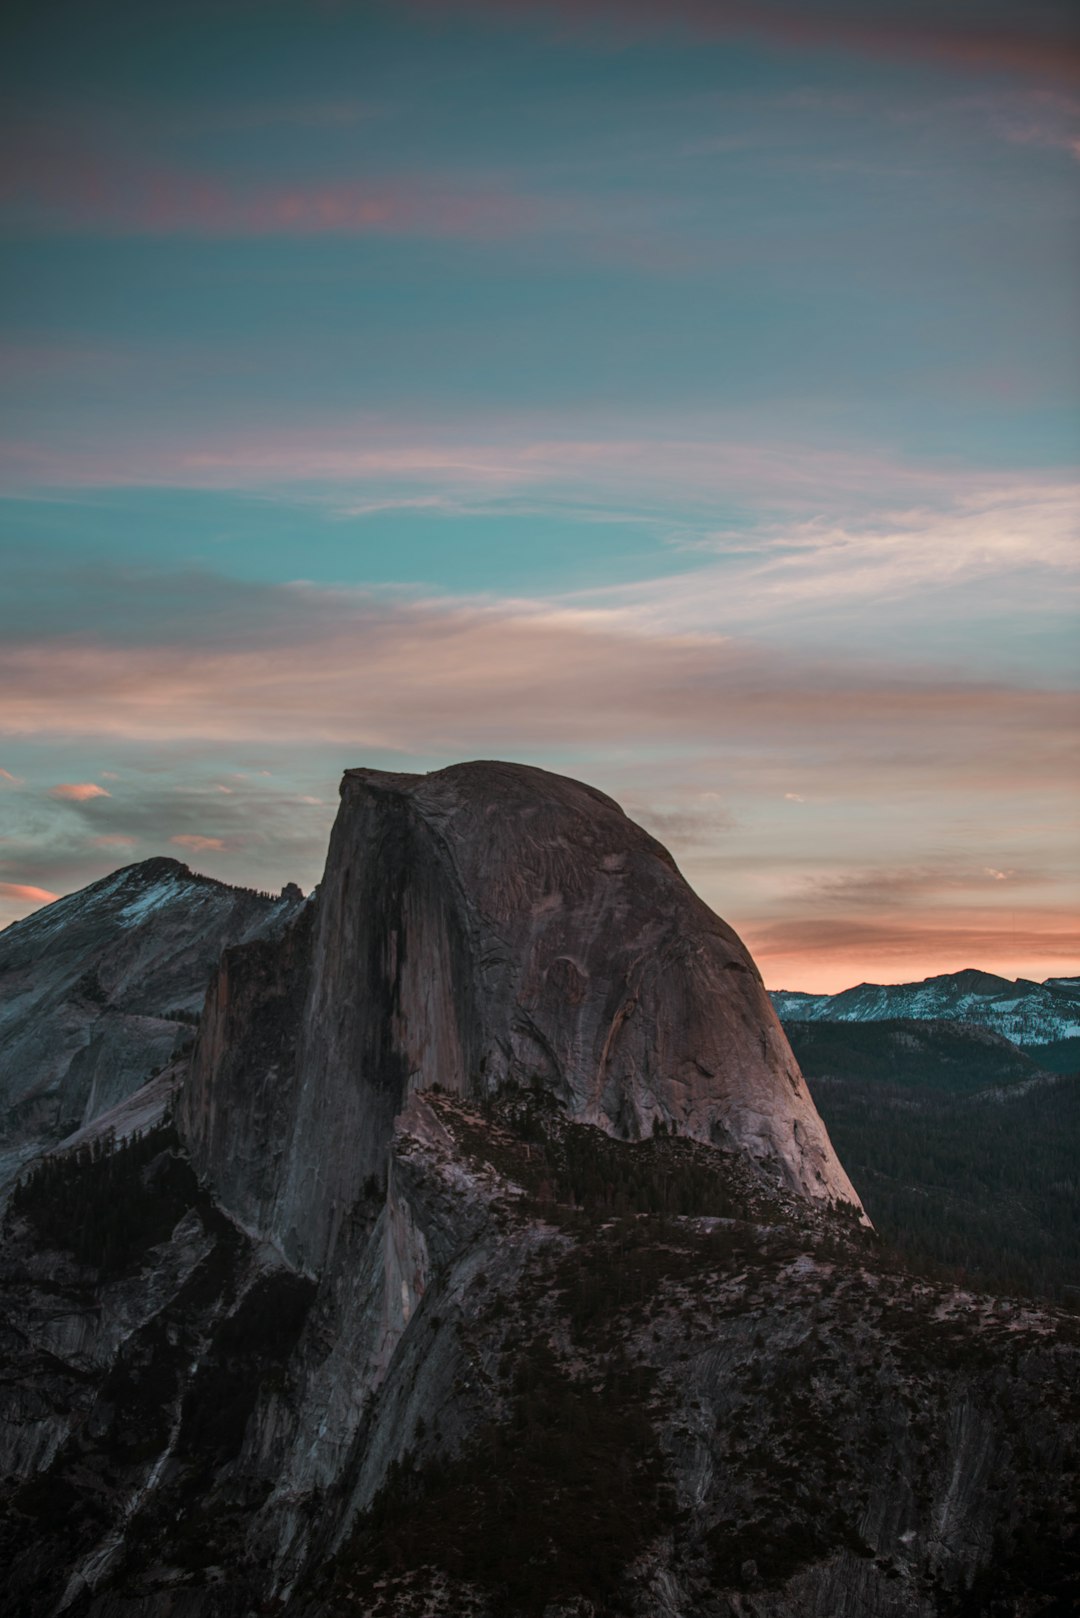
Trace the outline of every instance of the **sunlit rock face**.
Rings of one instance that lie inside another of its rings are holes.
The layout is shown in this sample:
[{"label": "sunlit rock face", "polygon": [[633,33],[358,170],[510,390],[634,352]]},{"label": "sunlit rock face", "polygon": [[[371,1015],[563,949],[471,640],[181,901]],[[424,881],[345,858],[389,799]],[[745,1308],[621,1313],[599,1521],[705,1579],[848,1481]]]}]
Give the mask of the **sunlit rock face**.
[{"label": "sunlit rock face", "polygon": [[[410,1092],[434,1087],[478,1098],[512,1081],[553,1094],[565,1114],[632,1141],[660,1126],[743,1150],[763,1174],[812,1199],[859,1201],[832,1148],[750,957],[735,933],[690,890],[667,851],[603,794],[580,783],[526,766],[479,762],[418,776],[359,769],[347,771],[310,939],[296,931],[282,944],[228,955],[210,997],[180,1120],[195,1161],[235,1213],[305,1268],[321,1267],[366,1179],[382,1172],[394,1123]],[[246,1165],[244,1143],[253,1137],[254,1108],[265,1148],[258,1166]]]}]

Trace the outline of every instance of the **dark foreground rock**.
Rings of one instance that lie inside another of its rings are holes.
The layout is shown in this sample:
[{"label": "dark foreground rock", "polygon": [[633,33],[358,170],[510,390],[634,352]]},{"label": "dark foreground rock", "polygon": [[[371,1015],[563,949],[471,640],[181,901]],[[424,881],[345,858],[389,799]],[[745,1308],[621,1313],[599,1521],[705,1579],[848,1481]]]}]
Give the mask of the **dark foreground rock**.
[{"label": "dark foreground rock", "polygon": [[[172,1237],[148,1249],[134,1235],[104,1273],[49,1245],[32,1198],[11,1220],[4,1255],[7,1471],[2,1532],[6,1587],[19,1613],[126,1614],[466,1614],[681,1614],[691,1618],[1069,1613],[1079,1592],[1080,1333],[1074,1318],[925,1282],[891,1268],[853,1220],[764,1188],[736,1153],[667,1135],[632,1144],[562,1118],[545,1098],[509,1092],[483,1108],[442,1093],[412,1097],[395,1130],[386,1188],[352,1210],[346,1264],[316,1284],[234,1229],[199,1188],[173,1138],[123,1148],[111,1193],[158,1189],[158,1210],[135,1208],[138,1230],[177,1214]],[[81,1167],[85,1208],[111,1159]]]}]

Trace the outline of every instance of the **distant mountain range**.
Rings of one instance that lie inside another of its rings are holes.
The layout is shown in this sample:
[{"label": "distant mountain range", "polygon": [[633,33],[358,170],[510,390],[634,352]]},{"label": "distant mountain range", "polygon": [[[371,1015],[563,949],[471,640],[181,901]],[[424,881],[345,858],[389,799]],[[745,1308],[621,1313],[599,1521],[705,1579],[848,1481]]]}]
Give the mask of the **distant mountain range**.
[{"label": "distant mountain range", "polygon": [[926,978],[920,982],[890,985],[863,983],[834,995],[819,995],[787,990],[772,991],[772,1002],[782,1022],[878,1022],[896,1019],[945,1020],[983,1025],[1022,1047],[1067,1047],[1059,1050],[1040,1049],[1038,1060],[1061,1071],[1080,1067],[1080,976],[1049,978],[1040,983],[1024,979],[1011,980],[973,969]]}]

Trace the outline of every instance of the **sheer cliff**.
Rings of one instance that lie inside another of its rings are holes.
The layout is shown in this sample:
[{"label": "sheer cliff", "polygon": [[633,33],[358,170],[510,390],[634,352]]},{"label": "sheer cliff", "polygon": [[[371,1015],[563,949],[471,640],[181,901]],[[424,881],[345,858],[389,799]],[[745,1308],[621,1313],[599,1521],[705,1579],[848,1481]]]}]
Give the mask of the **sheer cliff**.
[{"label": "sheer cliff", "polygon": [[[345,777],[312,936],[275,957],[227,955],[209,1003],[179,1118],[195,1162],[235,1213],[309,1268],[324,1263],[364,1179],[382,1169],[394,1120],[410,1092],[434,1086],[478,1099],[512,1081],[544,1088],[568,1115],[632,1141],[669,1125],[698,1139],[740,1147],[769,1176],[815,1199],[858,1200],[831,1146],[751,959],[737,936],[694,895],[663,848],[602,794],[575,781],[523,766],[475,762],[420,777],[351,769]],[[245,1142],[264,1133],[272,1093],[274,1170],[249,1173]],[[264,1031],[273,1025],[280,1035],[268,1050]]]}]

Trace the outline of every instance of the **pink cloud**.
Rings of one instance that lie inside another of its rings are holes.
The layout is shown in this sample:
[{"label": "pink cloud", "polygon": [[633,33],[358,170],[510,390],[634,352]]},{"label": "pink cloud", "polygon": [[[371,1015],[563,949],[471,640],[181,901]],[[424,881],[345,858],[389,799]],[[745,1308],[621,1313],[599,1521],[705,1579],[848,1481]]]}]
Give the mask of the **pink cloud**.
[{"label": "pink cloud", "polygon": [[[725,535],[712,533],[716,513],[735,497],[754,500],[771,513],[791,512],[804,520],[803,533],[793,536],[799,553],[820,542],[823,522],[869,506],[893,515],[903,553],[911,553],[916,528],[933,506],[953,505],[959,518],[972,515],[972,501],[998,507],[999,526],[1017,527],[1018,504],[1054,508],[1059,531],[1062,511],[1075,514],[1076,485],[1028,474],[1022,481],[1006,470],[972,475],[928,462],[920,464],[882,453],[835,450],[815,443],[751,437],[744,421],[724,415],[668,424],[629,416],[624,431],[603,435],[587,420],[576,423],[535,416],[424,426],[359,414],[269,427],[256,433],[230,424],[202,435],[151,437],[71,450],[30,441],[0,441],[0,473],[11,486],[179,486],[201,489],[282,489],[292,485],[319,485],[318,502],[340,518],[363,517],[386,509],[421,509],[461,516],[508,507],[530,514],[576,502],[583,521],[659,521],[675,544],[686,524],[686,543],[703,551],[720,549]],[[940,569],[960,536],[938,534],[929,549]],[[804,522],[808,506],[817,514],[812,525]],[[843,538],[838,529],[827,537],[833,546]]]},{"label": "pink cloud", "polygon": [[62,783],[53,787],[48,791],[50,796],[58,799],[77,802],[82,802],[98,798],[112,796],[108,791],[95,783]]},{"label": "pink cloud", "polygon": [[93,846],[103,848],[124,848],[137,846],[137,838],[120,834],[111,834],[96,837],[91,840]]},{"label": "pink cloud", "polygon": [[184,848],[193,852],[222,851],[226,850],[223,839],[195,834],[179,834],[170,838],[170,843]]},{"label": "pink cloud", "polygon": [[0,882],[0,896],[10,901],[35,905],[44,905],[56,901],[60,896],[49,890],[37,886]]},{"label": "pink cloud", "polygon": [[13,139],[0,166],[0,209],[37,228],[125,234],[237,236],[397,235],[488,240],[528,233],[549,226],[571,206],[518,195],[486,180],[458,181],[446,176],[398,176],[391,180],[308,180],[290,184],[243,182],[87,146],[28,123]]},{"label": "pink cloud", "polygon": [[1076,713],[1073,694],[854,661],[848,664],[709,634],[651,627],[636,611],[514,603],[411,602],[294,588],[281,594],[285,608],[244,643],[126,647],[66,641],[0,648],[9,730],[21,734],[80,734],[148,741],[252,741],[272,733],[280,744],[329,745],[354,753],[371,746],[441,756],[488,754],[492,748],[614,745],[619,737],[641,746],[678,741],[784,753],[779,795],[788,790],[793,768],[812,797],[849,778],[881,792],[908,783],[913,771],[966,792],[1009,775],[1035,789],[1061,782]]},{"label": "pink cloud", "polygon": [[0,768],[0,780],[4,781],[12,785],[20,784],[20,779],[6,769]]}]

